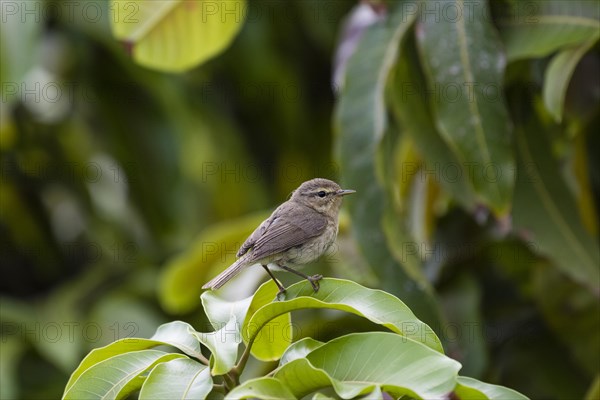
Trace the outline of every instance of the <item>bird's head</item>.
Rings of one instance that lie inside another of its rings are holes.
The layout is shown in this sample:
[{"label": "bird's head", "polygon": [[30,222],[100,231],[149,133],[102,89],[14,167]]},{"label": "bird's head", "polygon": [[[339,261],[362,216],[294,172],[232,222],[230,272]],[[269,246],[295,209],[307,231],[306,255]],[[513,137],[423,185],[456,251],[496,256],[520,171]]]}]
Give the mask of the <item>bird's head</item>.
[{"label": "bird's head", "polygon": [[290,201],[294,201],[310,207],[321,213],[333,216],[337,216],[342,202],[342,197],[348,194],[355,193],[355,190],[344,190],[336,183],[330,180],[321,178],[315,178],[301,184],[293,193]]}]

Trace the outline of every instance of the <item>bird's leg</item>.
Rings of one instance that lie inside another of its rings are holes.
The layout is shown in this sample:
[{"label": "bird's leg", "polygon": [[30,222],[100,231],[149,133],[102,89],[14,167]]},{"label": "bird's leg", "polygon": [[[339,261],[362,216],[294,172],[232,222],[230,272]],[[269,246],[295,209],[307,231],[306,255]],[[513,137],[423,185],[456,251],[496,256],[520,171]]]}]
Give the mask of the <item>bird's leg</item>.
[{"label": "bird's leg", "polygon": [[292,268],[288,267],[284,265],[277,265],[281,268],[289,272],[291,272],[308,280],[311,284],[315,293],[316,292],[318,291],[320,286],[319,285],[318,281],[322,279],[323,277],[322,275],[318,274],[310,276],[307,275],[303,273]]},{"label": "bird's leg", "polygon": [[285,293],[285,289],[282,284],[278,281],[272,273],[267,266],[268,265],[261,264],[262,266],[267,272],[276,284],[279,289],[278,297],[279,295],[280,294]]}]

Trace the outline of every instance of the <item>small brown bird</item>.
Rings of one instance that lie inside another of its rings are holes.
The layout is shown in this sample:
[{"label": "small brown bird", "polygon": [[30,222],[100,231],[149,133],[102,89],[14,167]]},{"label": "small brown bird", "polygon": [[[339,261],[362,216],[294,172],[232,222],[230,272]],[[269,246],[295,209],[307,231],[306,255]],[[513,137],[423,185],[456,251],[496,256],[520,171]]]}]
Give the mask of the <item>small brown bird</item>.
[{"label": "small brown bird", "polygon": [[300,185],[292,194],[290,199],[279,206],[248,238],[242,245],[237,254],[238,260],[216,277],[204,285],[202,289],[218,289],[240,272],[243,268],[260,263],[279,287],[279,294],[284,293],[285,289],[272,273],[268,265],[288,271],[307,279],[316,293],[319,288],[318,281],[323,278],[320,274],[308,276],[294,269],[311,262],[320,257],[336,239],[338,230],[338,216],[344,195],[355,193],[355,190],[344,190],[336,183],[327,179],[315,178]]}]

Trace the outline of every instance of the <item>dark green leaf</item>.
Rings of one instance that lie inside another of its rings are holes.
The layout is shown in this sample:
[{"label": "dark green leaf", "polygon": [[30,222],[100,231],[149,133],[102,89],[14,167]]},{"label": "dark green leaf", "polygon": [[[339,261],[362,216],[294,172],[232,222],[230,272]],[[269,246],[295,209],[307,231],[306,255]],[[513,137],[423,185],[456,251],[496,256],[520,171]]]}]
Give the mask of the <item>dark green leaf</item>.
[{"label": "dark green leaf", "polygon": [[433,104],[436,125],[441,135],[467,172],[479,200],[492,209],[496,215],[504,215],[509,211],[514,183],[514,157],[511,145],[512,126],[503,99],[503,77],[506,61],[501,44],[490,21],[487,3],[483,1],[476,2],[476,7],[462,7],[463,2],[451,0],[439,2],[433,0],[425,3],[424,7],[449,4],[461,11],[456,19],[438,18],[434,15],[424,15],[417,27],[417,40],[429,88],[435,95]]},{"label": "dark green leaf", "polygon": [[381,281],[382,288],[392,293],[402,296],[415,312],[423,319],[432,323],[437,320],[439,313],[431,295],[426,289],[415,283],[404,266],[396,261],[386,243],[382,225],[388,207],[381,177],[377,175],[376,159],[378,148],[383,138],[387,123],[384,99],[385,95],[384,91],[390,71],[397,58],[399,45],[402,38],[413,24],[415,17],[414,13],[405,13],[399,3],[387,19],[369,27],[366,31],[355,52],[348,62],[345,82],[335,114],[335,126],[338,133],[337,154],[342,169],[344,186],[355,189],[360,194],[347,202],[352,219],[356,240],[367,261],[371,265]]},{"label": "dark green leaf", "polygon": [[534,251],[549,257],[552,262],[567,275],[576,281],[592,290],[596,295],[600,294],[600,255],[597,241],[590,236],[583,227],[577,210],[577,206],[564,181],[552,154],[549,144],[549,140],[540,126],[534,122],[518,132],[517,143],[519,158],[518,176],[513,207],[513,222],[515,226],[531,244]]},{"label": "dark green leaf", "polygon": [[506,47],[508,60],[513,61],[521,58],[542,57],[567,46],[576,46],[592,40],[597,40],[600,36],[599,10],[596,2],[583,0],[556,1],[538,0],[523,2],[505,2],[507,8],[501,11],[501,15],[497,18],[501,34]]},{"label": "dark green leaf", "polygon": [[566,49],[555,55],[547,68],[544,79],[543,96],[546,107],[557,122],[561,122],[562,120],[565,97],[570,80],[575,68],[581,59],[589,49],[593,46],[595,39],[583,43],[578,46]]}]

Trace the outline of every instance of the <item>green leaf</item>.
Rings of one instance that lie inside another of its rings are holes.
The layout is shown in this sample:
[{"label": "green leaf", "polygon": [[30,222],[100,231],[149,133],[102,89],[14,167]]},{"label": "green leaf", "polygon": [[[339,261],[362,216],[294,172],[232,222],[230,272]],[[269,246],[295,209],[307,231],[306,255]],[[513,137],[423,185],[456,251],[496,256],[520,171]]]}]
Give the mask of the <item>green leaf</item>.
[{"label": "green leaf", "polygon": [[243,300],[233,302],[225,300],[219,296],[213,291],[207,291],[201,294],[202,305],[209,320],[215,329],[220,329],[225,324],[234,316],[237,321],[244,321],[250,305],[253,299],[253,295]]},{"label": "green leaf", "polygon": [[597,240],[591,237],[580,222],[576,204],[562,176],[550,149],[549,140],[542,127],[535,120],[525,127],[517,135],[517,143],[519,158],[518,174],[513,209],[513,224],[531,243],[530,247],[537,253],[545,255],[561,270],[567,275],[596,294],[600,294],[600,259]]},{"label": "green leaf", "polygon": [[463,1],[458,0],[436,1],[426,1],[424,7],[431,7],[451,5],[462,11],[456,19],[444,18],[440,20],[433,15],[425,14],[417,26],[416,31],[421,58],[430,91],[434,93],[433,105],[436,125],[441,135],[465,169],[479,199],[498,215],[505,215],[510,208],[514,182],[514,157],[511,145],[512,130],[509,115],[502,98],[504,69],[506,62],[501,43],[490,21],[487,2],[478,2],[476,7],[464,7]]},{"label": "green leaf", "polygon": [[246,316],[242,329],[242,337],[247,345],[249,338],[248,332],[258,333],[258,329],[263,331],[254,338],[251,350],[251,354],[258,359],[264,361],[278,360],[293,340],[293,327],[290,313],[285,313],[275,317],[266,323],[264,327],[260,327],[251,323],[252,319],[256,312],[266,305],[271,304],[276,297],[279,290],[273,282],[270,280],[260,286],[254,295]]},{"label": "green leaf", "polygon": [[285,352],[280,359],[279,366],[281,366],[296,359],[303,358],[312,351],[324,344],[325,343],[311,338],[307,337],[295,342],[287,348]]},{"label": "green leaf", "polygon": [[239,345],[242,341],[240,333],[240,325],[234,314],[231,319],[217,331],[207,333],[190,331],[201,343],[208,347],[212,354],[211,371],[212,375],[222,375],[228,372],[234,367],[237,357]]},{"label": "green leaf", "polygon": [[455,393],[458,398],[462,400],[479,400],[483,399],[498,400],[526,400],[529,398],[514,390],[501,386],[485,383],[472,378],[459,376],[458,379],[458,383],[455,389]]},{"label": "green leaf", "polygon": [[232,391],[227,394],[226,399],[233,400],[251,398],[257,398],[266,400],[293,399],[297,399],[288,388],[277,379],[269,377],[262,377],[255,379],[251,379],[236,387]]},{"label": "green leaf", "polygon": [[[0,388],[0,399],[14,399],[19,398],[19,376],[17,366],[26,348],[20,338],[12,337],[4,333],[9,330],[10,324],[3,320],[2,321],[2,327],[3,331],[2,342],[2,351],[0,351],[0,380],[2,384]],[[4,303],[2,303],[2,307],[4,307]]]},{"label": "green leaf", "polygon": [[225,0],[210,2],[198,0],[153,1],[133,0],[113,0],[111,4],[112,16],[111,20],[114,36],[132,46],[133,58],[142,65],[163,71],[178,72],[192,68],[210,59],[225,49],[233,39],[241,27],[245,18],[247,5],[245,0]]},{"label": "green leaf", "polygon": [[268,215],[264,213],[259,213],[223,223],[213,225],[203,231],[190,247],[183,253],[176,257],[167,264],[161,277],[158,293],[162,307],[170,313],[180,314],[190,312],[198,307],[198,298],[202,292],[202,285],[207,282],[209,278],[216,274],[235,261],[235,252],[229,251],[224,252],[223,249],[236,249]]},{"label": "green leaf", "polygon": [[179,349],[188,355],[197,358],[203,358],[201,352],[200,344],[193,335],[188,332],[193,328],[189,324],[179,321],[174,321],[160,326],[151,339],[131,338],[122,339],[103,347],[93,350],[83,359],[78,367],[72,374],[66,386],[66,392],[86,370],[97,364],[114,356],[129,352],[142,350],[162,345],[167,345],[175,347]]},{"label": "green leaf", "polygon": [[576,46],[587,42],[591,40],[596,41],[600,36],[600,27],[598,7],[594,1],[556,1],[534,0],[525,2],[507,2],[508,8],[497,19],[501,35],[506,48],[507,56],[509,61],[525,58],[542,57],[567,46]]},{"label": "green leaf", "polygon": [[569,82],[576,67],[580,60],[596,41],[595,39],[583,43],[579,46],[563,50],[553,57],[545,72],[543,91],[543,98],[546,107],[554,118],[557,123],[562,121],[564,102]]},{"label": "green leaf", "polygon": [[426,287],[415,282],[406,267],[395,259],[386,242],[382,224],[389,208],[382,177],[378,175],[376,162],[378,150],[387,125],[385,102],[385,88],[389,74],[397,58],[400,41],[413,24],[416,14],[406,13],[400,3],[386,19],[367,28],[354,54],[348,61],[346,73],[346,80],[337,105],[334,118],[335,128],[338,135],[336,152],[343,175],[344,186],[357,190],[360,195],[348,199],[347,204],[353,223],[353,233],[360,250],[377,275],[384,290],[398,295],[402,294],[404,299],[419,316],[430,323],[436,323],[439,316],[439,311],[432,294]]},{"label": "green leaf", "polygon": [[[403,130],[413,141],[424,161],[424,171],[435,171],[434,179],[467,210],[473,210],[476,204],[476,197],[466,171],[448,145],[441,137],[434,124],[434,119],[429,108],[433,100],[426,89],[426,81],[418,61],[418,55],[412,40],[405,40],[402,49],[402,55],[399,59],[393,75],[391,95],[392,111],[402,123]],[[403,163],[400,167],[400,177],[402,184],[412,177],[416,179],[423,179],[423,174],[416,163]]]},{"label": "green leaf", "polygon": [[[580,285],[565,277],[564,273],[554,268],[545,267],[549,264],[542,264],[533,270],[532,284],[534,297],[537,307],[543,316],[546,324],[554,331],[555,336],[561,340],[568,348],[572,359],[585,369],[590,376],[598,372],[600,361],[600,306],[597,295],[582,289]],[[552,291],[552,296],[548,296],[548,291]]]},{"label": "green leaf", "polygon": [[85,370],[73,384],[65,390],[63,400],[97,399],[111,398],[120,399],[125,397],[142,386],[143,378],[137,379],[143,372],[150,369],[157,364],[178,358],[183,358],[183,355],[153,350],[140,350],[116,355],[100,362]]},{"label": "green leaf", "polygon": [[585,400],[594,400],[600,398],[600,374],[597,374],[591,385],[588,389],[586,393]]},{"label": "green leaf", "polygon": [[463,273],[444,285],[444,289],[440,294],[440,300],[443,304],[444,314],[448,322],[446,334],[447,339],[446,352],[463,365],[461,373],[473,376],[481,376],[486,369],[488,361],[488,353],[482,327],[484,323],[480,312],[481,298],[480,288],[472,276]]},{"label": "green leaf", "polygon": [[141,389],[139,397],[140,400],[187,399],[204,399],[213,388],[213,382],[208,367],[190,359],[175,359],[168,362],[162,363],[154,367],[146,379]]},{"label": "green leaf", "polygon": [[[285,300],[272,302],[264,306],[251,315],[243,331],[244,338],[251,344],[256,335],[261,335],[261,330],[265,324],[277,316],[301,309],[312,308],[324,308],[340,310],[362,316],[375,323],[382,325],[395,332],[405,337],[422,343],[439,352],[443,352],[441,342],[429,326],[419,320],[405,304],[397,298],[390,294],[380,290],[370,289],[350,281],[330,278],[324,278],[320,283],[320,290],[315,293],[308,282],[300,282],[290,286],[286,289]],[[259,288],[257,294],[263,291],[274,291],[275,283],[267,282]]]},{"label": "green leaf", "polygon": [[313,351],[303,358],[292,361],[277,369],[274,376],[290,389],[296,397],[301,398],[320,388],[331,386],[341,398],[350,398],[371,392],[379,387],[384,391],[397,396],[407,395],[418,398],[440,398],[452,391],[460,364],[420,343],[405,338],[397,334],[381,332],[351,334],[334,339]]}]

